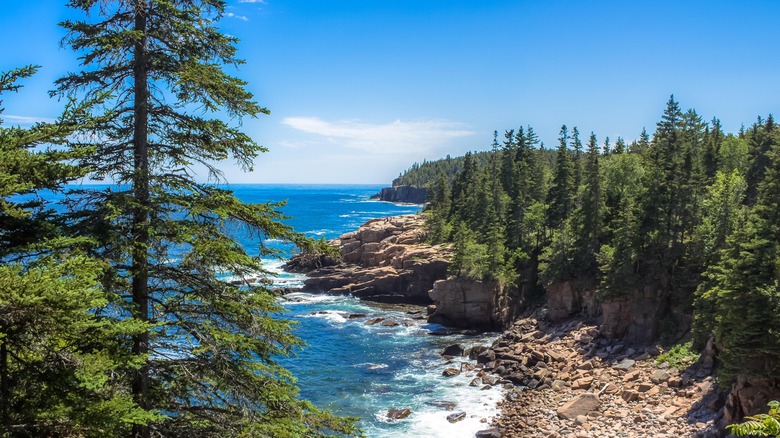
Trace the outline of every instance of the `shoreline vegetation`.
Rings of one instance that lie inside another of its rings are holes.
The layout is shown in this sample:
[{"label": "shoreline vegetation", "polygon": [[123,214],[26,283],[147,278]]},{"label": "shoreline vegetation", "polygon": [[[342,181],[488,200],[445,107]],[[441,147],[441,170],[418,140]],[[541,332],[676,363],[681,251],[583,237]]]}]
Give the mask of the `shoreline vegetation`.
[{"label": "shoreline vegetation", "polygon": [[[504,333],[489,349],[469,352],[479,364],[449,371],[473,373],[475,385],[501,385],[507,390],[502,416],[477,436],[626,436],[638,430],[658,435],[723,436],[727,425],[766,411],[769,402],[780,398],[780,128],[771,114],[734,133],[725,133],[717,117],[708,122],[670,97],[653,134],[643,130],[635,140],[582,138],[577,127],[561,126],[558,147],[547,150],[530,126],[494,134],[491,150],[411,166],[388,196],[427,196],[424,215],[377,219],[335,241],[337,255],[326,242],[309,239],[284,223],[283,203],[244,203],[226,186],[196,182],[196,173],[205,171],[209,182],[225,181],[219,164],[230,159],[247,172],[266,149],[241,130],[245,120],[268,114],[234,73],[243,62],[236,53],[237,38],[219,31],[218,20],[233,15],[225,1],[70,0],[75,18],[59,23],[66,33],[62,43],[78,56],[78,67],[55,81],[51,95],[66,102],[60,118],[26,127],[0,125],[0,430],[8,436],[240,436],[309,437],[362,436],[355,418],[341,418],[302,399],[294,376],[277,362],[303,345],[265,281],[223,282],[263,272],[262,257],[279,253],[260,242],[253,256],[239,242],[238,228],[260,239],[278,239],[300,247],[307,258],[299,268],[311,271],[306,288],[381,302],[428,304],[428,320],[459,330],[493,330]],[[25,66],[0,74],[0,93],[14,93],[39,67]],[[98,191],[68,185],[83,180],[117,182]],[[62,196],[58,206],[41,194]]]},{"label": "shoreline vegetation", "polygon": [[[244,61],[236,56],[237,38],[221,33],[217,22],[227,14],[223,1],[77,0],[68,2],[73,18],[60,23],[66,34],[61,44],[78,55],[77,69],[56,80],[51,95],[67,102],[60,118],[28,127],[0,126],[0,395],[0,433],[4,436],[149,437],[158,436],[252,436],[301,437],[362,436],[354,418],[340,418],[300,398],[294,375],[278,364],[278,358],[292,355],[304,343],[292,334],[292,322],[283,318],[283,310],[263,280],[241,285],[223,281],[224,276],[239,278],[263,271],[262,258],[276,253],[260,243],[253,256],[240,244],[237,229],[268,239],[280,239],[305,248],[317,244],[283,223],[282,203],[244,203],[226,186],[195,181],[199,171],[211,183],[225,181],[218,164],[229,159],[246,172],[252,169],[256,157],[267,150],[242,131],[242,121],[270,113],[246,90],[246,82],[230,74]],[[15,92],[38,68],[31,65],[0,74],[0,93]],[[83,180],[115,182],[112,186],[94,190],[67,184]],[[56,204],[42,193],[53,193],[62,201]]]},{"label": "shoreline vegetation", "polygon": [[[776,371],[780,366],[778,246],[780,242],[780,130],[771,114],[734,134],[724,133],[717,117],[706,123],[694,110],[683,111],[672,96],[652,136],[644,129],[635,142],[605,139],[601,146],[592,132],[584,146],[577,128],[562,126],[557,150],[547,150],[530,127],[506,131],[500,144],[497,131],[490,151],[415,165],[393,184],[407,180],[427,189],[429,196],[424,211],[424,227],[415,244],[447,250],[446,274],[427,279],[432,321],[459,328],[507,330],[519,319],[544,309],[544,316],[533,321],[539,330],[574,320],[594,327],[583,346],[576,347],[573,368],[557,371],[578,377],[556,385],[561,389],[593,390],[603,399],[622,399],[625,406],[647,414],[611,416],[604,409],[570,427],[574,435],[594,436],[587,427],[608,430],[618,424],[646,424],[659,433],[680,433],[695,436],[723,436],[727,425],[766,411],[767,403],[780,397]],[[336,284],[320,270],[316,289],[365,297],[378,293],[408,300],[407,282],[392,275],[408,261],[409,248],[396,248],[392,226],[397,217],[370,222],[339,244],[343,260],[363,266],[359,282],[341,274]],[[523,350],[521,342],[509,356],[490,360],[490,368],[504,376],[518,374],[512,385],[540,387],[548,403],[569,403],[551,389],[555,373],[539,377],[518,354]],[[675,357],[684,352],[707,352],[707,366],[679,371],[670,386],[667,380],[646,382],[655,373],[651,358],[663,350]],[[633,361],[646,374],[625,381],[602,361],[617,360],[615,350],[631,351],[619,360]],[[531,427],[535,434],[543,430],[507,411],[495,424],[506,428]],[[620,394],[617,398],[590,384],[601,378]],[[595,371],[584,376],[577,367],[585,363]],[[415,302],[427,297],[416,283]],[[677,403],[674,418],[691,420],[671,421],[672,405]],[[697,398],[697,402],[689,405],[679,400]],[[519,409],[517,404],[507,403],[504,409]]]}]

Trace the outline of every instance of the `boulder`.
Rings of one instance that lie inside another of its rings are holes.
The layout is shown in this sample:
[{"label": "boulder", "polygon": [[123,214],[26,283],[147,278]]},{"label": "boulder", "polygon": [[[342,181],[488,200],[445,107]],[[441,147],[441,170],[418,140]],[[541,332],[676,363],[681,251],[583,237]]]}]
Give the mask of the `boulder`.
[{"label": "boulder", "polygon": [[457,403],[455,402],[443,400],[437,400],[428,402],[426,404],[437,407],[442,408],[445,410],[453,410],[457,405]]},{"label": "boulder", "polygon": [[461,412],[457,412],[449,415],[446,417],[448,422],[453,423],[461,421],[466,418],[466,413],[462,411]]},{"label": "boulder", "polygon": [[636,363],[634,360],[626,358],[617,364],[613,366],[613,368],[618,370],[627,371],[632,368],[635,364]]},{"label": "boulder", "polygon": [[492,329],[499,328],[501,324],[498,320],[497,307],[498,299],[502,292],[502,287],[496,282],[487,282],[455,277],[449,279],[436,281],[428,294],[436,305],[436,312],[429,317],[429,322],[455,327],[485,329]]},{"label": "boulder", "polygon": [[445,348],[441,354],[441,355],[450,356],[462,356],[466,353],[464,349],[461,345],[457,344],[453,344]]},{"label": "boulder", "polygon": [[395,420],[407,418],[412,412],[410,409],[406,408],[402,409],[390,409],[387,413],[387,418],[392,419],[397,419]]},{"label": "boulder", "polygon": [[650,377],[651,381],[656,384],[663,383],[667,381],[671,378],[671,375],[666,371],[662,369],[657,369]]},{"label": "boulder", "polygon": [[491,429],[481,430],[477,432],[476,431],[475,438],[502,438],[503,434],[499,428],[493,428]]},{"label": "boulder", "polygon": [[445,377],[451,377],[459,375],[461,373],[459,369],[453,368],[446,368],[441,374]]},{"label": "boulder", "polygon": [[478,354],[476,359],[479,364],[486,364],[492,362],[496,360],[496,352],[490,349],[488,349]]},{"label": "boulder", "polygon": [[597,409],[600,405],[600,401],[597,394],[589,393],[585,393],[577,396],[572,399],[556,410],[556,412],[560,417],[572,420],[581,415],[585,415]]}]

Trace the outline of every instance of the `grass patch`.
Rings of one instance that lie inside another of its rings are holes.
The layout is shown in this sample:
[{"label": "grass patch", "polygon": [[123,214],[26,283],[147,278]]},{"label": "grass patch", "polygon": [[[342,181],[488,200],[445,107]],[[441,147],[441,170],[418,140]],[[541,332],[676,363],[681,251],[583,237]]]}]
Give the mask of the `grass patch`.
[{"label": "grass patch", "polygon": [[698,361],[700,354],[692,349],[692,343],[690,340],[689,342],[678,344],[673,347],[656,358],[656,364],[660,364],[667,362],[671,368],[680,369],[686,368],[694,364]]}]

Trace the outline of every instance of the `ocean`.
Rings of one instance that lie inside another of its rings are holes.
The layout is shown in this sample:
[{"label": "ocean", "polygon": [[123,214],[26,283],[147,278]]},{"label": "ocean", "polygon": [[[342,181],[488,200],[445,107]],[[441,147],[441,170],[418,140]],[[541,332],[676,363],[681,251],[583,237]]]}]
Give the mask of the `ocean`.
[{"label": "ocean", "polygon": [[[501,389],[481,390],[480,386],[469,386],[473,372],[447,378],[441,375],[445,368],[460,368],[460,363],[469,359],[462,358],[448,364],[439,353],[447,346],[458,342],[465,347],[490,344],[498,334],[434,336],[428,333],[442,327],[413,319],[406,308],[373,304],[350,297],[302,293],[293,293],[283,303],[288,312],[283,316],[297,322],[295,334],[308,344],[296,357],[280,358],[279,362],[294,374],[301,389],[301,397],[338,415],[359,417],[361,426],[368,437],[458,438],[473,437],[476,431],[488,428],[489,419],[497,413],[496,404],[502,397]],[[232,185],[231,189],[245,202],[288,201],[282,211],[291,218],[285,222],[312,237],[334,238],[357,228],[370,219],[419,212],[419,206],[399,205],[371,200],[370,196],[378,192],[380,185]],[[304,276],[280,272],[283,260],[267,259],[265,264],[274,274],[273,280],[276,287],[302,287]],[[405,408],[412,410],[410,417],[399,420],[387,419],[388,410]],[[366,320],[378,317],[392,319],[402,323],[398,326],[366,325]],[[448,423],[447,415],[461,411],[466,413],[466,418],[456,423]],[[280,242],[265,242],[270,246],[289,254],[289,248]],[[250,247],[255,243],[248,239],[245,243]],[[350,319],[350,314],[366,315]]]},{"label": "ocean", "polygon": [[[295,334],[308,344],[293,357],[279,357],[278,362],[293,373],[301,390],[301,397],[340,416],[360,417],[360,426],[368,437],[460,438],[473,437],[476,431],[488,428],[489,419],[497,414],[496,403],[504,396],[499,388],[483,389],[468,385],[475,376],[473,371],[449,378],[442,376],[444,368],[457,368],[469,358],[460,358],[448,364],[439,353],[446,347],[457,342],[466,348],[476,345],[489,345],[499,334],[433,336],[429,333],[443,327],[417,319],[409,312],[411,307],[380,305],[344,296],[292,292],[280,300],[287,311],[282,317],[295,321]],[[331,239],[353,230],[371,219],[419,212],[420,206],[392,204],[369,199],[383,187],[378,185],[233,185],[229,187],[244,203],[287,201],[280,209],[288,218],[284,222],[310,237]],[[282,272],[281,267],[294,250],[289,243],[266,239],[265,246],[279,251],[280,257],[263,259],[264,268],[270,273],[274,288],[294,288],[303,287],[304,275]],[[258,255],[260,241],[247,230],[237,229],[230,232],[250,254]],[[390,409],[410,409],[412,413],[405,419],[391,420],[386,417]],[[400,323],[396,326],[367,325],[366,321],[374,318],[391,319]],[[448,423],[447,416],[456,412],[465,412],[467,417],[456,423]],[[61,196],[48,193],[45,198],[58,201]],[[415,307],[415,311],[425,313],[425,308]]]}]

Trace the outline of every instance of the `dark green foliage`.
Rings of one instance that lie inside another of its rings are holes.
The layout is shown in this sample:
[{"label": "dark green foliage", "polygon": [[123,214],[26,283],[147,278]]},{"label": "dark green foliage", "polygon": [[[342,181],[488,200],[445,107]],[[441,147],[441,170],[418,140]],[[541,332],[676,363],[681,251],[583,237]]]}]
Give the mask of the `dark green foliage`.
[{"label": "dark green foliage", "polygon": [[[106,265],[84,255],[83,248],[91,245],[90,240],[74,238],[66,232],[64,219],[37,194],[42,190],[60,191],[63,185],[84,175],[88,170],[69,163],[89,152],[89,147],[75,147],[67,151],[62,146],[70,136],[90,131],[101,120],[88,117],[89,101],[81,105],[69,103],[61,117],[55,123],[38,123],[27,129],[19,127],[0,127],[0,231],[3,262],[0,266],[0,428],[5,436],[116,436],[126,432],[129,425],[151,421],[157,415],[138,408],[120,372],[139,368],[142,362],[123,351],[123,341],[117,334],[131,335],[149,328],[135,321],[119,321],[101,311],[109,304],[98,283]],[[17,80],[33,74],[37,67],[25,67],[0,76],[0,92],[19,90]]]},{"label": "dark green foliage", "polygon": [[[393,182],[393,186],[406,185],[423,188],[430,188],[436,181],[439,175],[444,175],[448,182],[452,183],[456,175],[462,171],[465,160],[464,156],[452,158],[449,155],[442,159],[431,161],[425,161],[421,164],[415,163],[398,177]],[[476,161],[481,165],[487,162],[491,152],[478,152],[471,154]]]},{"label": "dark green foliage", "polygon": [[225,280],[265,274],[259,258],[271,252],[263,246],[246,250],[238,246],[233,234],[239,227],[260,236],[301,242],[302,238],[280,222],[279,204],[243,204],[227,189],[194,181],[194,165],[207,169],[213,183],[221,179],[214,163],[231,158],[244,169],[250,169],[257,154],[266,150],[240,131],[240,119],[267,113],[245,89],[245,82],[228,74],[223,68],[242,64],[236,57],[235,38],[221,33],[215,24],[225,12],[226,3],[219,0],[151,0],[119,1],[71,0],[70,6],[88,15],[90,21],[67,21],[61,24],[68,32],[64,42],[81,53],[82,70],[57,80],[57,93],[89,100],[110,93],[98,112],[108,120],[95,127],[95,135],[102,140],[95,150],[77,161],[94,179],[108,177],[121,184],[102,191],[74,191],[70,222],[74,234],[96,242],[90,254],[109,266],[101,281],[108,300],[108,310],[143,328],[133,333],[117,333],[131,341],[122,348],[139,366],[119,370],[135,405],[147,416],[132,425],[132,435],[261,436],[325,436],[335,433],[355,434],[352,420],[334,417],[299,399],[294,378],[275,362],[275,357],[292,354],[302,343],[290,333],[291,323],[279,317],[283,310],[272,293],[261,285],[236,285]]},{"label": "dark green foliage", "polygon": [[[572,280],[591,282],[601,300],[630,299],[647,290],[655,290],[660,310],[673,309],[684,316],[668,311],[662,325],[675,328],[670,337],[694,314],[694,342],[701,343],[713,334],[723,348],[720,358],[724,382],[738,374],[774,377],[780,368],[780,255],[780,131],[771,116],[736,135],[724,134],[718,118],[707,124],[694,110],[682,111],[672,96],[652,138],[645,129],[629,147],[621,137],[612,145],[607,137],[600,152],[594,135],[590,136],[587,155],[579,156],[578,132],[561,128],[559,146],[553,155],[543,149],[534,150],[535,135],[531,129],[506,131],[502,149],[482,163],[467,155],[464,168],[454,179],[451,200],[441,201],[448,208],[446,226],[455,230],[457,272],[476,278],[511,278],[518,287],[533,290],[540,284]],[[434,200],[431,212],[438,214]],[[497,244],[503,234],[504,246]]]},{"label": "dark green foliage", "polygon": [[727,381],[738,374],[773,378],[780,367],[780,326],[777,315],[780,310],[780,232],[780,146],[776,145],[768,152],[764,179],[759,185],[757,201],[746,222],[736,227],[736,231],[728,238],[727,248],[708,272],[709,281],[701,291],[701,305],[714,315],[715,323],[710,326],[716,337],[723,345],[721,356],[723,367],[722,378]]},{"label": "dark green foliage", "polygon": [[556,163],[552,185],[547,195],[547,202],[548,206],[547,221],[548,227],[552,229],[556,229],[562,225],[565,220],[573,210],[574,204],[574,196],[576,192],[574,185],[574,168],[571,155],[567,147],[567,143],[569,139],[568,130],[564,124],[560,130],[559,145],[557,150]]}]

